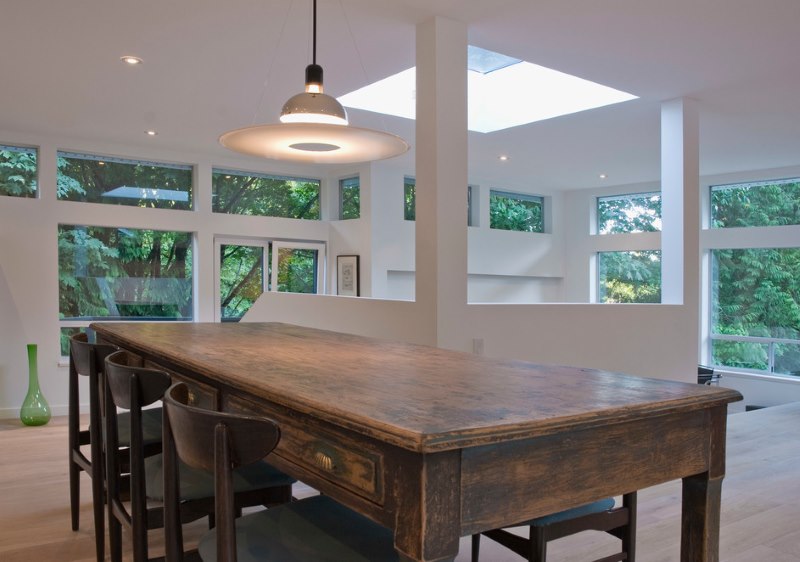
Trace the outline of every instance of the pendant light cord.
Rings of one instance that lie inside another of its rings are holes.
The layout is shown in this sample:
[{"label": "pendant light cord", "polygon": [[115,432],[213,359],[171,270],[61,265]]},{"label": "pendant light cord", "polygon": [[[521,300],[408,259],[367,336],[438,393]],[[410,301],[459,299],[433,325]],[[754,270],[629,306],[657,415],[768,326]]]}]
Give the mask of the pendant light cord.
[{"label": "pendant light cord", "polygon": [[312,55],[312,63],[316,65],[316,49],[317,27],[317,0],[313,0],[313,28]]}]

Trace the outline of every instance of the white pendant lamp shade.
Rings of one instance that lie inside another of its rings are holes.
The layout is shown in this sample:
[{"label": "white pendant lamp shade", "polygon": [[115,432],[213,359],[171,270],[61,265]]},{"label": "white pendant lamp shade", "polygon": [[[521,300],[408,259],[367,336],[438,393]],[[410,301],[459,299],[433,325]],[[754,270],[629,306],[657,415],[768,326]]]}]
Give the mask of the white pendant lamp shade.
[{"label": "white pendant lamp shade", "polygon": [[228,132],[220,137],[221,144],[229,149],[246,154],[271,159],[320,164],[343,164],[379,160],[396,156],[408,152],[409,146],[402,138],[388,133],[356,127],[318,123],[279,123],[254,126]]},{"label": "white pendant lamp shade", "polygon": [[311,163],[322,163],[343,164],[378,160],[397,156],[409,151],[409,145],[401,138],[388,133],[349,126],[346,110],[337,100],[323,92],[323,70],[316,62],[316,0],[313,1],[313,62],[306,67],[305,91],[291,97],[283,106],[280,117],[281,123],[258,125],[235,130],[223,134],[219,140],[222,145],[237,152],[272,159]]}]

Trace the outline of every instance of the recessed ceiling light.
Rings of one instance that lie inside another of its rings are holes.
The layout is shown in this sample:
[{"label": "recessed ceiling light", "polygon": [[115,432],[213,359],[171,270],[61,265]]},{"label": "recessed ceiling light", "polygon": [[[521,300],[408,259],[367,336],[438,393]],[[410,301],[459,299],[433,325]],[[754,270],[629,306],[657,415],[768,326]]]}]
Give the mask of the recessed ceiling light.
[{"label": "recessed ceiling light", "polygon": [[604,173],[600,173],[602,174],[599,174],[599,178],[602,179],[607,179],[608,175]]},{"label": "recessed ceiling light", "polygon": [[509,156],[505,155],[501,155],[497,158],[502,161],[507,161],[509,160]]},{"label": "recessed ceiling light", "polygon": [[136,66],[138,64],[142,64],[144,61],[138,57],[131,55],[126,55],[119,57],[121,61],[132,66]]},{"label": "recessed ceiling light", "polygon": [[158,134],[157,131],[153,130],[146,130],[145,133],[149,136],[155,136]]}]

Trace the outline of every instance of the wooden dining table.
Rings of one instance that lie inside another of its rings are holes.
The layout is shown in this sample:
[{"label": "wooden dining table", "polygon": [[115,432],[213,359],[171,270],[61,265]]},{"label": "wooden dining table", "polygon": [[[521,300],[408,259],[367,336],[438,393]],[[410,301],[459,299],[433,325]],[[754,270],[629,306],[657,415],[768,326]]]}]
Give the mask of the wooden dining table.
[{"label": "wooden dining table", "polygon": [[677,479],[683,479],[681,549],[682,562],[714,562],[718,561],[721,486],[725,470],[726,404],[742,399],[736,390],[647,378],[605,371],[489,358],[455,351],[277,323],[160,323],[92,323],[99,340],[115,344],[192,385],[193,399],[212,408],[271,417],[281,426],[282,439],[268,459],[282,470],[392,530],[400,559],[426,562],[454,560],[462,537]]}]

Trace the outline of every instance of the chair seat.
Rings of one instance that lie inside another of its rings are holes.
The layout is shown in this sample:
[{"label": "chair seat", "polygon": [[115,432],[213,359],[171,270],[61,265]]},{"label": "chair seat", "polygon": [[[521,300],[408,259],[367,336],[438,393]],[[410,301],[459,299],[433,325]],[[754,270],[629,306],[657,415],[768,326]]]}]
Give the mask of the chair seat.
[{"label": "chair seat", "polygon": [[[236,537],[239,562],[394,562],[400,560],[394,548],[392,531],[339,504],[327,496],[315,496],[310,498],[250,514],[236,520]],[[213,529],[201,539],[198,549],[203,562],[216,562],[216,534]]]},{"label": "chair seat", "polygon": [[521,523],[514,526],[535,526],[539,527],[572,519],[595,513],[599,513],[614,508],[615,502],[613,498],[607,498],[598,501],[538,518]]},{"label": "chair seat", "polygon": [[[142,423],[143,445],[148,445],[162,442],[162,407],[142,409]],[[118,441],[121,446],[130,446],[130,412],[118,412]]]},{"label": "chair seat", "polygon": [[[242,467],[234,471],[234,492],[238,493],[259,490],[272,487],[292,484],[297,481],[266,462],[261,461],[254,464]],[[214,496],[214,479],[212,474],[205,471],[193,468],[179,461],[180,487],[180,500],[189,500],[206,498]],[[145,459],[145,468],[146,490],[147,497],[158,501],[163,500],[164,495],[163,486],[163,457],[161,453]]]}]

